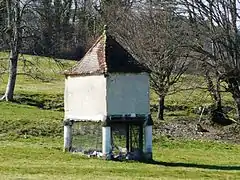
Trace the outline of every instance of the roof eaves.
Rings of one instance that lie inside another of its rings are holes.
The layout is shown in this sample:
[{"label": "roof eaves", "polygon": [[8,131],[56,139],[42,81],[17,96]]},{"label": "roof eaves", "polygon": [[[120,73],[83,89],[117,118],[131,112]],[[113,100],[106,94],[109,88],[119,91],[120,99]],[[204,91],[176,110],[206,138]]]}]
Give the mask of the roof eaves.
[{"label": "roof eaves", "polygon": [[81,72],[83,73],[75,72],[65,73],[66,76],[90,76],[93,75],[91,76],[96,75],[103,75],[104,73],[100,71],[96,71],[94,72]]}]

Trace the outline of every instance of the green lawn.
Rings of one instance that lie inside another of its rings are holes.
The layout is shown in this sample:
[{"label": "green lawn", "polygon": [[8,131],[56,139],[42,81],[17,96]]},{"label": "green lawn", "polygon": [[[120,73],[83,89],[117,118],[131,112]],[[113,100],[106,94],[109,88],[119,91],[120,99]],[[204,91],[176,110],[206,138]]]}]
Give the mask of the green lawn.
[{"label": "green lawn", "polygon": [[0,179],[93,179],[91,178],[100,179],[240,179],[240,145],[228,144],[213,142],[178,140],[173,140],[163,137],[154,137],[154,151],[153,149],[155,163],[151,164],[132,162],[116,162],[84,158],[77,154],[63,153],[62,149],[63,143],[63,130],[62,126],[63,112],[59,111],[46,110],[42,110],[32,106],[10,103],[0,102],[0,111],[0,163]]},{"label": "green lawn", "polygon": [[54,138],[32,138],[24,139],[1,141],[0,150],[0,169],[1,179],[94,179],[179,179],[240,179],[240,146],[236,145],[222,144],[206,142],[192,141],[163,140],[159,139],[154,148],[154,157],[155,163],[151,164],[135,162],[115,162],[96,159],[89,159],[76,154],[62,153],[62,139]]},{"label": "green lawn", "polygon": [[[64,77],[60,73],[74,63],[70,61],[60,61],[60,63],[55,63],[52,59],[28,56],[24,56],[28,61],[36,63],[38,68],[32,69],[33,74],[41,77],[36,80],[24,75],[18,76],[15,94],[16,103],[12,103],[0,102],[0,179],[104,179],[225,179],[240,179],[240,145],[228,144],[213,142],[178,140],[172,140],[165,137],[154,137],[154,148],[153,152],[155,162],[151,163],[129,162],[119,162],[107,161],[96,159],[89,159],[76,154],[63,153],[62,149],[63,143],[63,128],[62,124],[63,118],[63,103]],[[187,105],[189,109],[200,103],[209,103],[210,99],[206,92],[199,90],[188,91],[168,96],[166,100],[166,105]],[[174,111],[166,112],[166,120],[186,118],[194,119],[198,117],[187,110],[182,111]],[[0,85],[0,94],[4,92],[7,76],[5,75],[1,78]],[[156,104],[157,100],[157,95],[151,92],[151,104]],[[19,73],[23,72],[23,61],[20,60]],[[225,102],[231,101],[229,95],[225,95]],[[5,53],[0,53],[0,59],[8,55]],[[1,67],[6,62],[1,61]]]}]

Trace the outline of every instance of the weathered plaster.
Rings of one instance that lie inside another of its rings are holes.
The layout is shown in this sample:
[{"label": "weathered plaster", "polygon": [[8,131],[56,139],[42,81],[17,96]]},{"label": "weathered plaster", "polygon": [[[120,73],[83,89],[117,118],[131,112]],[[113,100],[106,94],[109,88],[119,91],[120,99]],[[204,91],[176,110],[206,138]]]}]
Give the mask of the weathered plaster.
[{"label": "weathered plaster", "polygon": [[65,86],[65,119],[85,120],[100,121],[104,119],[106,115],[111,115],[138,114],[150,114],[149,103],[149,77],[147,73],[131,74],[116,73],[112,73],[105,77],[103,75],[89,76],[70,76],[66,79]]},{"label": "weathered plaster", "polygon": [[65,87],[65,119],[76,119],[89,120],[98,121],[103,119],[106,114],[106,79],[103,74],[98,76],[72,76],[74,77],[69,76],[66,80]]},{"label": "weathered plaster", "polygon": [[109,115],[120,114],[127,114],[131,113],[140,114],[146,114],[150,113],[149,104],[149,77],[147,73],[131,74],[127,74],[113,73],[115,74],[110,74],[107,78],[107,114]]}]

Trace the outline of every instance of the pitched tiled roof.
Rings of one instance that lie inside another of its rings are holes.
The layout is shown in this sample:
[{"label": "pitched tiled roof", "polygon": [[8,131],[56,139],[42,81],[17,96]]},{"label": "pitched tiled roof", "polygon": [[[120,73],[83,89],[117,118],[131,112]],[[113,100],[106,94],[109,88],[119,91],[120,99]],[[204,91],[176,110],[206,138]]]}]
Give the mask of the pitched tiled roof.
[{"label": "pitched tiled roof", "polygon": [[133,73],[150,72],[150,70],[133,58],[133,56],[125,49],[111,36],[105,33],[103,33],[85,55],[77,64],[70,69],[64,72],[65,75],[92,75],[112,73],[116,72],[123,73]]}]

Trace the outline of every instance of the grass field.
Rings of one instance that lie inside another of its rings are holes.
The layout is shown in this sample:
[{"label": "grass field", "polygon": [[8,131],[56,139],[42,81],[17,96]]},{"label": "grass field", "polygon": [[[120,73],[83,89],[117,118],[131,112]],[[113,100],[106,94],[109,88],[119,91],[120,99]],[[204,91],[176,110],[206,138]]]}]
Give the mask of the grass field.
[{"label": "grass field", "polygon": [[62,139],[56,138],[32,138],[27,139],[23,139],[2,141],[0,148],[0,161],[1,159],[0,169],[1,179],[94,179],[179,179],[230,179],[239,179],[240,175],[239,156],[240,158],[240,147],[236,145],[222,144],[217,143],[203,142],[168,140],[159,139],[154,148],[154,157],[155,163],[150,164],[135,162],[118,162],[106,161],[95,159],[88,159],[76,154],[66,154],[62,152]]},{"label": "grass field", "polygon": [[[41,79],[33,79],[24,75],[19,75],[16,88],[16,102],[12,103],[0,102],[0,179],[103,179],[208,179],[240,179],[240,145],[215,142],[169,139],[165,137],[154,137],[154,162],[150,163],[130,162],[115,162],[96,159],[89,159],[76,154],[63,153],[62,149],[63,143],[62,137],[63,133],[62,123],[63,119],[63,99],[64,77],[59,73],[74,63],[62,61],[61,65],[48,58],[44,60],[38,56],[36,59],[30,56],[26,56],[27,59],[38,64],[39,70],[32,71],[41,75]],[[204,91],[197,90],[177,94],[167,97],[167,105],[186,105],[190,108],[200,103],[210,103],[210,99]],[[166,112],[166,119],[169,120],[188,117],[197,118],[190,112],[186,111]],[[6,76],[3,76],[0,85],[0,94],[4,92],[6,81]],[[151,103],[155,105],[157,96],[152,92],[151,97]],[[225,102],[231,103],[229,95],[225,95]],[[23,68],[23,61],[20,61],[20,69]],[[6,54],[2,53],[0,57],[6,57]]]},{"label": "grass field", "polygon": [[1,102],[0,104],[1,110],[1,129],[0,162],[1,160],[0,169],[1,179],[15,179],[19,178],[26,179],[89,179],[93,178],[98,179],[189,179],[239,179],[240,175],[240,145],[236,145],[210,142],[173,140],[162,137],[154,137],[154,160],[159,161],[154,164],[135,163],[131,162],[111,162],[100,160],[83,158],[78,155],[74,155],[62,152],[62,120],[63,114],[62,112],[47,110],[40,110],[36,107]]}]

